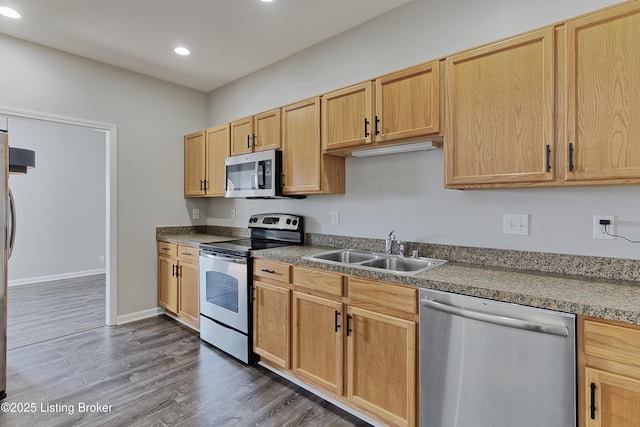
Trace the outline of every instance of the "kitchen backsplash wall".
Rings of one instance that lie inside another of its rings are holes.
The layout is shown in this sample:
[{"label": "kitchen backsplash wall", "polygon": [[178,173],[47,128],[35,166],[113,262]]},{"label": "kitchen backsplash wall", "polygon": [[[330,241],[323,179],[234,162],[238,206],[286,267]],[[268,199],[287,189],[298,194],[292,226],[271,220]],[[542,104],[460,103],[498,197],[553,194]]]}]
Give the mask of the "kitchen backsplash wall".
[{"label": "kitchen backsplash wall", "polygon": [[[635,259],[640,256],[640,247],[621,240],[596,240],[592,238],[593,215],[616,215],[616,232],[640,241],[640,200],[637,186],[459,191],[443,189],[443,150],[432,151],[371,158],[347,160],[347,188],[345,196],[311,196],[303,200],[232,200],[216,199],[200,202],[209,225],[245,226],[250,215],[259,212],[283,211],[306,215],[307,232],[337,235],[382,238],[394,229],[398,239],[440,244],[509,249]],[[209,94],[210,124],[217,124],[316,95],[408,66],[556,22],[616,3],[602,0],[556,2],[551,0],[536,2],[501,0],[478,2],[471,0],[414,0],[404,6],[217,90]],[[502,235],[502,225],[504,213],[529,214],[529,236]],[[331,225],[331,212],[340,212],[340,226]]]}]

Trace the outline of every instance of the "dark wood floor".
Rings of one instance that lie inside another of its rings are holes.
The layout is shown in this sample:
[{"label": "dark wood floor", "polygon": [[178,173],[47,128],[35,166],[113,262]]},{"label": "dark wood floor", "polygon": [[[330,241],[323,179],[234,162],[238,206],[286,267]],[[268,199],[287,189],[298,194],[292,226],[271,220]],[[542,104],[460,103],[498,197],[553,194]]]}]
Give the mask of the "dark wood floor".
[{"label": "dark wood floor", "polygon": [[[150,426],[363,426],[367,424],[258,366],[246,366],[201,341],[197,333],[164,316],[114,327],[101,326],[15,347],[8,351],[7,397],[0,412],[1,426]],[[21,335],[15,325],[13,333]]]},{"label": "dark wood floor", "polygon": [[15,348],[82,331],[102,327],[106,324],[105,317],[105,274],[9,287],[8,292],[8,328],[7,345],[9,349]]}]

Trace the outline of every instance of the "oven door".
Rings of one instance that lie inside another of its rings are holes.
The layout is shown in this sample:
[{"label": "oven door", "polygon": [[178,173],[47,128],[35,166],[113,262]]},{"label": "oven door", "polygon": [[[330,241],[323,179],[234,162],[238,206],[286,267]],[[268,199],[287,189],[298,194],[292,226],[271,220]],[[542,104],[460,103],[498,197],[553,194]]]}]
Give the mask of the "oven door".
[{"label": "oven door", "polygon": [[204,316],[246,334],[248,333],[248,258],[223,254],[212,255],[208,254],[201,254],[199,263],[200,271],[200,313]]}]

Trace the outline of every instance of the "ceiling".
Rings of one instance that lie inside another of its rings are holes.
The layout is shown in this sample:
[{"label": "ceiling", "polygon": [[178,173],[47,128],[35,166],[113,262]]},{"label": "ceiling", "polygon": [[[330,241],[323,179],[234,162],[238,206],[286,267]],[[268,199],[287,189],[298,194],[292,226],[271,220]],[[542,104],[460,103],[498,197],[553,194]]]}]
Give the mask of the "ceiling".
[{"label": "ceiling", "polygon": [[[23,17],[15,21],[0,15],[0,32],[15,37],[202,91],[208,92],[406,3],[411,0],[278,0],[268,3],[256,0],[21,0],[0,0],[0,6],[14,7]],[[176,46],[184,46],[191,50],[191,56],[179,56],[172,51]]]}]

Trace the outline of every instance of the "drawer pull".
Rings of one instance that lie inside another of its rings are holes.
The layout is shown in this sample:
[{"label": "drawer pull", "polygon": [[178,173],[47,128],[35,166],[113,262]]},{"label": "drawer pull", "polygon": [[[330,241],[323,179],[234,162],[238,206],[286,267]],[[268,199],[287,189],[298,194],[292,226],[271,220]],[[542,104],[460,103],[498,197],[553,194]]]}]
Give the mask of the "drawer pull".
[{"label": "drawer pull", "polygon": [[171,249],[166,247],[162,247],[164,248],[161,248],[161,250],[166,251],[170,251]]},{"label": "drawer pull", "polygon": [[265,273],[273,274],[277,272],[275,270],[271,270],[264,268],[266,269],[261,269],[262,272],[267,272]]},{"label": "drawer pull", "polygon": [[187,256],[193,256],[191,253],[187,252],[183,252],[180,254]]}]

